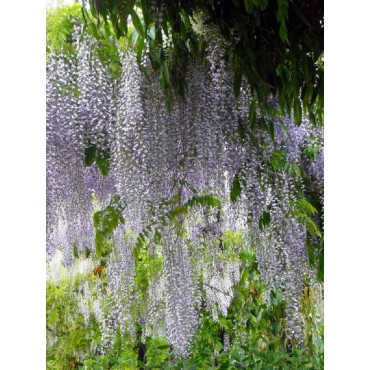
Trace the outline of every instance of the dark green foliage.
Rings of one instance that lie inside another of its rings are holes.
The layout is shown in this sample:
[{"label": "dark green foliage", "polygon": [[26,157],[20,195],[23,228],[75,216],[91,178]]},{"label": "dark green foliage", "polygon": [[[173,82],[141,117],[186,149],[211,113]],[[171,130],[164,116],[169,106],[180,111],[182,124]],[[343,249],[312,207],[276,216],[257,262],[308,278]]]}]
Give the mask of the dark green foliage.
[{"label": "dark green foliage", "polygon": [[[180,206],[180,200],[179,195],[175,195],[171,200],[163,202],[163,205],[171,205],[173,206],[172,210],[168,211],[161,217],[160,224],[164,226],[170,223],[177,223],[179,219],[183,219],[188,213],[191,208],[196,206],[209,207],[219,207],[221,204],[218,199],[210,195],[195,195],[184,204]],[[158,222],[152,222],[151,224],[144,228],[138,237],[133,253],[136,260],[138,260],[142,249],[146,242],[147,242],[151,239],[149,235],[154,229],[153,240],[157,245],[161,239],[161,235],[158,229]],[[175,184],[179,183],[183,186],[187,186],[186,182],[179,182],[175,181]],[[195,189],[189,189],[194,193],[195,193]]]},{"label": "dark green foliage", "polygon": [[288,43],[288,32],[286,24],[287,19],[288,21],[289,0],[278,0],[278,10],[276,14],[277,19],[280,24],[279,29],[279,33],[280,39],[284,42]]},{"label": "dark green foliage", "polygon": [[112,236],[114,231],[120,223],[124,224],[125,220],[122,213],[125,208],[123,204],[120,201],[120,197],[116,194],[111,200],[109,205],[105,209],[101,211],[97,211],[93,216],[94,226],[96,233],[95,240],[96,250],[96,254],[98,258],[105,255],[109,252],[109,246],[106,242],[106,239]]},{"label": "dark green foliage", "polygon": [[98,155],[96,159],[96,164],[98,168],[101,172],[104,177],[108,176],[109,172],[110,166],[109,156],[100,156]]},{"label": "dark green foliage", "polygon": [[86,167],[90,167],[94,162],[96,158],[96,153],[97,151],[96,144],[85,149],[85,159],[84,164]]},{"label": "dark green foliage", "polygon": [[72,41],[73,43],[73,20],[81,19],[81,10],[79,6],[76,5],[68,7],[63,7],[47,11],[46,32],[46,40],[47,56],[51,53],[59,53],[63,50],[64,53],[69,53],[73,52]]},{"label": "dark green foliage", "polygon": [[230,193],[230,198],[233,203],[235,203],[237,199],[241,194],[242,190],[241,186],[241,182],[238,174],[236,174],[233,180],[232,187]]},{"label": "dark green foliage", "polygon": [[[323,122],[323,6],[323,0],[291,2],[287,0],[249,0],[241,1],[223,0],[219,2],[192,0],[184,2],[156,1],[157,6],[154,12],[151,8],[152,2],[147,0],[122,2],[116,0],[104,1],[96,9],[95,0],[89,0],[92,17],[85,17],[94,37],[100,40],[102,31],[91,24],[106,22],[118,38],[129,35],[127,20],[130,15],[135,29],[131,35],[132,44],[135,48],[140,62],[145,38],[149,45],[149,57],[152,66],[158,73],[165,96],[167,108],[171,108],[173,92],[183,96],[186,89],[184,79],[187,66],[192,59],[203,60],[204,40],[197,37],[190,21],[198,11],[203,13],[207,23],[213,24],[221,35],[230,43],[225,56],[234,73],[234,92],[237,97],[244,80],[250,86],[261,111],[265,115],[269,114],[268,99],[271,95],[277,96],[282,114],[290,114],[293,109],[296,123],[300,124],[302,117],[302,106],[304,112],[308,112],[313,122]],[[161,31],[172,36],[173,46],[168,52],[164,52]],[[154,23],[155,17],[162,5],[162,23]],[[136,10],[141,9],[142,17]]]},{"label": "dark green foliage", "polygon": [[97,167],[101,172],[104,177],[108,176],[110,168],[110,155],[109,150],[105,151],[99,150],[96,145],[91,145],[85,149],[85,157],[84,166],[89,167],[95,163]]},{"label": "dark green foliage", "polygon": [[270,213],[264,211],[262,215],[260,217],[259,222],[259,226],[260,230],[263,230],[264,228],[269,226],[271,219]]},{"label": "dark green foliage", "polygon": [[[79,279],[73,282],[62,281],[58,285],[48,281],[46,291],[47,295],[46,302],[46,329],[49,335],[55,339],[55,343],[47,350],[47,369],[70,369],[82,365],[77,358],[80,353],[85,352],[89,353],[91,348],[100,343],[101,334],[97,322],[92,319],[88,328],[85,327],[84,318],[77,308],[78,303],[73,292],[78,290]],[[93,273],[86,279],[93,279]]]}]

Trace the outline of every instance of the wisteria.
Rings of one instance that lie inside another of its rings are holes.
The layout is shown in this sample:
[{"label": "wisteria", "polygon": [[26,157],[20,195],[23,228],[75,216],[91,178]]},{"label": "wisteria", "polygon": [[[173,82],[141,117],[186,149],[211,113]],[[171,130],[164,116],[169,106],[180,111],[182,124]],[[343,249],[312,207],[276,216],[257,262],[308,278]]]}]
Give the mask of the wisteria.
[{"label": "wisteria", "polygon": [[166,244],[165,252],[164,271],[166,302],[165,324],[168,341],[182,356],[186,356],[190,347],[190,343],[196,329],[197,323],[197,318],[195,309],[194,288],[193,278],[190,267],[190,262],[187,247],[181,239],[172,230],[166,232],[164,240]]},{"label": "wisteria", "polygon": [[86,171],[84,167],[84,152],[81,143],[81,128],[78,118],[78,103],[75,95],[76,83],[76,61],[61,55],[51,55],[48,65],[47,92],[47,244],[48,255],[52,254],[56,247],[62,245],[66,265],[71,263],[72,248],[74,243],[82,250],[86,248],[92,249],[94,241],[91,216],[92,210],[91,193],[87,190]]},{"label": "wisteria", "polygon": [[[121,65],[120,78],[114,78],[100,60],[97,51],[99,46],[76,26],[74,36],[76,55],[56,54],[50,55],[47,68],[47,251],[50,277],[55,281],[61,280],[57,264],[63,262],[64,268],[73,268],[74,254],[95,253],[96,247],[93,214],[109,206],[111,199],[117,194],[124,207],[123,218],[105,243],[104,266],[95,261],[96,287],[87,283],[80,288],[80,308],[87,327],[92,314],[97,319],[102,335],[101,353],[113,346],[118,328],[122,336],[138,337],[135,321],[142,325],[141,339],[144,343],[149,336],[165,337],[177,356],[188,357],[192,341],[200,324],[199,309],[205,306],[215,322],[228,315],[228,309],[235,296],[233,288],[241,282],[241,272],[246,263],[239,258],[243,248],[238,244],[226,241],[228,231],[238,233],[248,247],[255,250],[261,280],[267,288],[266,300],[269,304],[270,289],[280,289],[286,305],[286,337],[301,346],[303,340],[300,302],[307,277],[321,290],[307,253],[307,238],[316,240],[322,236],[315,223],[320,217],[306,199],[307,179],[323,203],[323,131],[306,119],[297,127],[292,118],[279,116],[275,100],[271,96],[270,107],[277,112],[269,123],[261,115],[245,82],[237,99],[233,91],[233,77],[225,62],[222,40],[212,37],[212,30],[208,31],[209,43],[206,52],[207,65],[194,62],[185,74],[187,93],[185,98],[176,97],[168,112],[160,83],[146,59],[139,65],[134,51],[128,46],[117,45]],[[137,246],[138,238],[147,259],[156,263],[142,293],[137,280],[137,259],[144,258]],[[219,200],[216,204],[202,204],[199,200],[206,196]],[[224,332],[225,349],[231,348],[229,335]],[[162,23],[161,9],[157,9],[156,23]],[[248,125],[250,114],[255,114],[254,127]],[[231,199],[229,194],[239,188],[238,195]],[[93,271],[91,260],[87,270]]]}]

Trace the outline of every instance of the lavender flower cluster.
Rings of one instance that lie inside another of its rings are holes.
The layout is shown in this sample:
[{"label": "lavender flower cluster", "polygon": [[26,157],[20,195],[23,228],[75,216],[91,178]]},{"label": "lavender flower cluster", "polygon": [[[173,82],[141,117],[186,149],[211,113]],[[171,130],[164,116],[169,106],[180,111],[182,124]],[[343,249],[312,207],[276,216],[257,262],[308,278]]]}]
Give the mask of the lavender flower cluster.
[{"label": "lavender flower cluster", "polygon": [[[147,79],[141,72],[133,50],[120,50],[122,73],[118,82],[113,79],[98,58],[94,42],[86,36],[81,39],[78,26],[75,35],[76,57],[62,55],[50,55],[47,68],[47,253],[50,259],[58,248],[62,249],[64,265],[72,265],[74,244],[81,251],[87,248],[94,251],[94,233],[92,219],[94,207],[104,208],[114,194],[119,194],[127,205],[125,212],[126,225],[114,233],[115,249],[107,264],[108,291],[112,299],[107,317],[101,309],[101,292],[98,306],[94,303],[93,310],[101,322],[105,348],[111,345],[118,325],[123,336],[126,332],[135,337],[135,330],[132,303],[137,298],[134,287],[135,263],[132,254],[134,243],[125,239],[124,233],[129,230],[137,234],[149,223],[161,224],[164,213],[174,207],[167,201],[179,195],[182,206],[195,194],[211,194],[221,200],[221,207],[213,210],[196,207],[181,222],[183,232],[169,225],[163,226],[162,252],[165,263],[156,280],[149,283],[148,306],[142,319],[145,324],[144,337],[160,332],[162,320],[168,341],[182,357],[187,355],[199,321],[196,311],[203,300],[217,322],[219,313],[225,317],[233,295],[233,286],[239,283],[240,263],[226,259],[218,243],[226,230],[243,230],[248,237],[249,244],[255,249],[262,280],[267,287],[282,287],[287,305],[287,336],[299,343],[303,340],[299,305],[304,276],[315,277],[309,266],[306,248],[306,228],[295,212],[295,205],[304,189],[297,172],[300,168],[308,173],[323,194],[323,134],[321,129],[313,126],[306,120],[297,128],[289,117],[273,122],[274,140],[268,131],[257,129],[251,136],[239,137],[240,123],[248,120],[251,96],[245,85],[238,99],[234,97],[231,74],[224,60],[222,42],[211,36],[207,53],[208,68],[195,62],[186,73],[187,98],[175,100],[171,112],[167,111],[160,84],[143,57],[143,64],[148,70]],[[110,156],[110,171],[107,177],[102,176],[96,165],[85,167],[85,152],[91,145]],[[235,203],[230,203],[230,191],[235,174],[241,179],[242,195]],[[318,148],[317,153],[301,166],[302,153],[310,145]],[[82,309],[87,323],[89,318],[88,303],[89,291],[86,285]],[[290,167],[271,168],[271,163],[278,163],[282,155]],[[205,295],[202,299],[198,283],[202,279]],[[269,222],[261,226],[261,218],[268,214]],[[256,145],[253,135],[265,144]]]}]

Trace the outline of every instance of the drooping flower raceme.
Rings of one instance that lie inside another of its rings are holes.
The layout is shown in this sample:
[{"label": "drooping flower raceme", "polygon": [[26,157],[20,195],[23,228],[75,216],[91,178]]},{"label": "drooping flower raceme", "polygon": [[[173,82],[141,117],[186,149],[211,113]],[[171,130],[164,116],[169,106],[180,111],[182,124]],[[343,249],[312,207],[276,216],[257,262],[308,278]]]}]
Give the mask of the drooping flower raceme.
[{"label": "drooping flower raceme", "polygon": [[[91,313],[97,318],[103,335],[103,352],[113,345],[118,326],[122,335],[136,336],[135,319],[143,325],[142,340],[151,335],[166,335],[169,344],[182,356],[187,355],[199,321],[197,310],[203,305],[211,312],[215,321],[226,315],[234,295],[233,287],[240,282],[240,247],[233,246],[226,252],[221,245],[226,231],[240,231],[245,235],[248,245],[255,249],[262,281],[268,289],[275,287],[281,288],[286,304],[287,337],[299,343],[303,340],[299,307],[305,277],[316,279],[309,265],[306,246],[307,238],[319,238],[308,234],[311,225],[302,210],[306,203],[303,176],[309,179],[323,200],[323,131],[304,120],[298,128],[290,117],[278,118],[267,123],[256,113],[255,127],[250,127],[248,120],[252,98],[245,84],[238,98],[233,93],[233,77],[223,58],[222,40],[210,36],[206,53],[207,67],[194,62],[184,76],[188,92],[185,99],[175,98],[169,112],[157,77],[147,64],[147,77],[142,74],[133,50],[119,51],[122,68],[119,80],[113,79],[96,54],[97,45],[87,37],[81,38],[75,33],[76,56],[70,58],[63,54],[50,56],[47,68],[47,250],[50,258],[60,247],[65,265],[72,265],[75,246],[79,252],[95,249],[92,216],[95,209],[105,209],[113,195],[119,195],[126,205],[124,213],[125,223],[116,229],[112,237],[113,249],[106,263],[107,289],[97,288],[97,300],[90,301],[92,312],[87,311],[88,289],[84,287],[85,297],[81,307],[86,323]],[[138,234],[148,225],[153,225],[146,232],[149,239],[148,258],[156,258],[157,248],[163,259],[163,268],[149,278],[146,307],[135,313],[140,299],[135,286],[136,263],[134,258],[135,240],[127,235]],[[211,195],[221,201],[217,207],[187,206],[193,197]],[[153,247],[154,226],[161,235],[161,240]],[[230,193],[239,188],[238,198],[230,201]],[[108,163],[109,174],[100,169],[102,164]],[[175,216],[167,217],[171,211]]]}]

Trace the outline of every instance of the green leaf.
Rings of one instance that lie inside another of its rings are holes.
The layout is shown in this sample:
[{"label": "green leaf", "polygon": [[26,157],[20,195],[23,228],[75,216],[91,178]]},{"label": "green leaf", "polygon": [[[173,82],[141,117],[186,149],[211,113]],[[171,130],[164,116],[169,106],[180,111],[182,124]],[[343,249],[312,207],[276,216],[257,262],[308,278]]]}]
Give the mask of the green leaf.
[{"label": "green leaf", "polygon": [[166,107],[169,113],[170,111],[171,113],[172,101],[172,97],[170,89],[166,89],[165,93],[165,97]]},{"label": "green leaf", "polygon": [[204,206],[206,205],[210,207],[217,207],[221,205],[220,201],[216,198],[210,195],[206,195],[202,196],[195,196],[188,201],[185,205],[186,208],[190,208],[196,205],[200,205]]},{"label": "green leaf", "polygon": [[134,9],[131,9],[130,13],[132,20],[134,26],[136,30],[140,35],[140,36],[144,37],[144,31],[143,26],[139,17]]},{"label": "green leaf", "polygon": [[238,175],[239,174],[236,174],[233,180],[233,181],[230,194],[231,202],[234,203],[238,200],[237,199],[241,194],[242,189]]},{"label": "green leaf", "polygon": [[110,233],[114,233],[113,232],[118,226],[119,222],[117,214],[115,210],[112,213],[111,218],[112,216],[111,220],[110,229]]},{"label": "green leaf", "polygon": [[106,23],[104,23],[103,26],[106,37],[108,37],[112,35],[109,25]]},{"label": "green leaf", "polygon": [[188,38],[187,34],[187,30],[185,25],[181,20],[180,27],[180,31],[181,37],[184,39],[182,40],[187,40]]},{"label": "green leaf", "polygon": [[163,70],[162,68],[160,72],[159,79],[160,85],[163,91],[165,91],[165,82]]},{"label": "green leaf", "polygon": [[104,243],[104,235],[102,232],[98,231],[96,233],[95,240],[96,254],[97,258],[100,258],[102,254]]},{"label": "green leaf", "polygon": [[155,28],[156,27],[152,26],[148,29],[148,36],[153,40],[155,40]]},{"label": "green leaf", "polygon": [[245,0],[245,7],[248,13],[251,13],[253,9],[253,5],[252,0]]},{"label": "green leaf", "polygon": [[111,363],[115,365],[119,365],[119,361],[112,357],[108,357],[108,358],[110,362]]},{"label": "green leaf", "polygon": [[73,254],[75,258],[78,258],[79,256],[78,249],[76,245],[73,245]]},{"label": "green leaf", "polygon": [[288,42],[287,30],[286,26],[285,21],[281,23],[279,30],[279,35],[282,41],[287,42]]},{"label": "green leaf", "polygon": [[96,153],[97,150],[95,145],[94,145],[85,149],[85,158],[84,165],[87,167],[91,166],[94,162],[95,161]]},{"label": "green leaf", "polygon": [[264,228],[269,226],[271,219],[270,213],[264,211],[262,215],[260,217],[259,222],[259,226],[260,230],[263,230]]},{"label": "green leaf", "polygon": [[266,212],[263,213],[264,221],[265,226],[269,226],[271,219],[270,213]]},{"label": "green leaf", "polygon": [[155,244],[159,244],[161,239],[161,235],[157,228],[156,227],[154,234],[154,242]]},{"label": "green leaf", "polygon": [[139,235],[139,237],[143,242],[144,244],[145,242],[145,238],[143,233],[141,232]]},{"label": "green leaf", "polygon": [[101,211],[99,211],[95,213],[93,217],[94,225],[95,228],[98,228],[101,222],[103,215]]},{"label": "green leaf", "polygon": [[139,35],[137,31],[135,30],[137,29],[133,29],[131,35],[131,43],[133,48],[135,48]]},{"label": "green leaf", "polygon": [[96,164],[99,169],[104,177],[108,176],[110,168],[110,162],[108,157],[101,157],[99,154],[96,159]]},{"label": "green leaf", "polygon": [[260,129],[264,131],[269,132],[269,128],[265,119],[266,118],[260,117],[252,124],[252,128],[254,128],[256,126],[260,128]]},{"label": "green leaf", "polygon": [[271,120],[269,123],[269,132],[272,139],[274,142],[275,137],[275,133],[274,124]]},{"label": "green leaf", "polygon": [[91,31],[93,35],[96,40],[99,40],[99,32],[97,27],[95,23],[92,21],[93,22],[89,22],[91,30]]},{"label": "green leaf", "polygon": [[232,358],[233,358],[239,362],[243,361],[242,360],[241,354],[240,353],[236,351],[232,351],[231,354]]},{"label": "green leaf", "polygon": [[317,211],[315,207],[309,202],[305,199],[299,199],[296,201],[296,205],[299,210],[303,213],[305,213],[308,215],[318,214],[317,213]]},{"label": "green leaf", "polygon": [[165,80],[168,85],[170,85],[170,78],[168,66],[166,61],[163,61],[162,65],[163,73]]},{"label": "green leaf", "polygon": [[302,118],[302,108],[300,100],[297,97],[294,101],[294,120],[296,125],[298,126],[301,124]]},{"label": "green leaf", "polygon": [[167,21],[164,16],[162,23],[162,28],[166,36],[169,37],[169,35]]},{"label": "green leaf", "polygon": [[250,349],[250,350],[255,356],[259,358],[266,359],[267,357],[266,353],[260,351],[256,349],[252,349],[254,348]]},{"label": "green leaf", "polygon": [[125,223],[125,219],[120,213],[118,216],[119,221],[124,225]]},{"label": "green leaf", "polygon": [[144,39],[143,37],[139,37],[138,39],[137,46],[137,60],[139,65],[141,64],[142,54],[143,51],[145,46]]},{"label": "green leaf", "polygon": [[276,16],[276,17],[280,24],[279,33],[279,35],[282,41],[288,43],[288,37],[287,32],[286,21],[288,18],[288,14],[289,0],[278,0],[278,10]]},{"label": "green leaf", "polygon": [[249,268],[247,267],[245,267],[242,273],[240,281],[240,285],[243,286],[245,285],[247,280],[249,276]]},{"label": "green leaf", "polygon": [[139,250],[140,248],[138,244],[139,244],[138,242],[136,246],[133,250],[133,256],[136,262],[137,261],[139,260]]},{"label": "green leaf", "polygon": [[249,122],[250,120],[251,125],[254,125],[256,121],[257,114],[256,109],[256,102],[254,99],[250,105],[249,118]]},{"label": "green leaf", "polygon": [[266,10],[267,6],[268,6],[269,0],[259,0],[259,4],[260,8],[262,11]]},{"label": "green leaf", "polygon": [[246,253],[243,251],[241,251],[240,254],[240,259],[245,262],[249,261],[248,260],[248,256],[247,253]]},{"label": "green leaf", "polygon": [[307,214],[303,213],[300,211],[294,211],[290,213],[292,216],[297,218],[297,219],[301,224],[305,226],[309,233],[313,236],[317,236],[321,239],[322,235],[316,224]]},{"label": "green leaf", "polygon": [[166,344],[167,345],[161,345],[156,348],[161,350],[170,348],[170,345]]},{"label": "green leaf", "polygon": [[118,195],[114,195],[111,200],[110,203],[111,204],[117,204],[120,200],[122,198]]},{"label": "green leaf", "polygon": [[141,367],[142,368],[146,368],[146,366],[142,361],[138,360],[137,361],[137,365]]},{"label": "green leaf", "polygon": [[254,135],[249,131],[247,131],[247,133],[249,137],[250,138],[253,145],[258,149],[259,149],[258,141]]},{"label": "green leaf", "polygon": [[108,38],[108,39],[110,43],[113,47],[116,51],[117,50],[117,46],[113,35],[110,35]]}]

